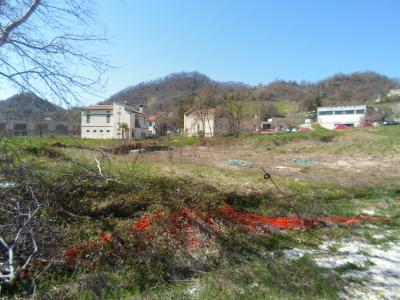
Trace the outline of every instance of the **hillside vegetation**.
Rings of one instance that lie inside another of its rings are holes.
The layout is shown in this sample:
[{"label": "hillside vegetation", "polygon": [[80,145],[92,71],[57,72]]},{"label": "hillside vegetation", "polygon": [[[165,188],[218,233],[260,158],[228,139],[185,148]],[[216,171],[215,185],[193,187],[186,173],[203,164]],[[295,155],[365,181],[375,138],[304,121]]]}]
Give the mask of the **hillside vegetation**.
[{"label": "hillside vegetation", "polygon": [[21,93],[8,98],[7,100],[0,101],[0,117],[4,118],[17,119],[35,118],[41,114],[55,114],[64,112],[63,108],[52,103],[39,97],[32,93]]},{"label": "hillside vegetation", "polygon": [[[193,105],[193,98],[198,97],[204,105],[223,105],[233,92],[244,104],[248,115],[260,113],[260,107],[271,115],[285,115],[287,111],[291,113],[311,111],[317,98],[322,105],[346,105],[364,103],[368,101],[372,104],[374,99],[385,95],[387,91],[400,86],[398,81],[373,72],[361,72],[349,74],[338,74],[315,83],[278,80],[266,85],[250,86],[236,82],[218,82],[198,72],[182,72],[169,75],[161,79],[139,84],[135,86],[128,87],[112,96],[103,103],[124,102],[135,105],[146,105],[146,111],[150,113],[162,113],[169,119],[169,123],[182,125],[183,112]],[[23,93],[9,98],[0,102],[0,114],[7,117],[24,118],[38,118],[42,114],[53,114],[57,113],[58,117],[75,115],[72,110],[65,111],[60,107],[29,93]],[[74,116],[75,120],[80,116]]]},{"label": "hillside vegetation", "polygon": [[205,102],[212,104],[222,104],[231,90],[237,91],[243,95],[244,100],[268,102],[296,102],[302,109],[307,110],[312,100],[319,97],[323,104],[328,105],[351,104],[364,102],[376,99],[379,95],[383,95],[389,90],[399,86],[399,82],[395,80],[373,72],[361,72],[349,74],[338,74],[315,83],[277,80],[269,84],[253,87],[238,83],[225,83],[212,80],[206,76],[197,72],[183,73],[172,74],[164,78],[127,88],[110,97],[106,102],[119,101],[126,101],[131,104],[146,104],[151,114],[160,111],[177,112],[180,106],[188,96],[195,94],[205,98]]}]

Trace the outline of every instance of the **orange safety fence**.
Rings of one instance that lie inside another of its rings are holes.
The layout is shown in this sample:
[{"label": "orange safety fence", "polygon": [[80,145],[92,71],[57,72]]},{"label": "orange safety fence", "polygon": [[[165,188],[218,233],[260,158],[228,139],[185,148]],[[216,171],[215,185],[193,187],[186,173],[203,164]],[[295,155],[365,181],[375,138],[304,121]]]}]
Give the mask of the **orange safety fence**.
[{"label": "orange safety fence", "polygon": [[[225,202],[224,201],[224,206],[218,209],[215,215],[219,215],[228,220],[234,223],[253,228],[268,228],[281,230],[290,229],[304,229],[319,226],[330,223],[352,224],[366,221],[371,222],[387,221],[390,218],[368,217],[343,217],[339,216],[314,218],[304,218],[297,216],[273,217],[267,217],[263,215],[253,213],[241,212],[237,211],[233,206]],[[186,209],[171,215],[170,218],[178,227],[180,223],[179,219],[184,217],[186,218],[194,212],[197,217],[210,224],[212,224],[212,218],[210,214],[204,214],[198,208]],[[155,219],[161,219],[164,214],[159,214],[144,218],[133,225],[134,230],[142,231],[150,227],[152,223]]]},{"label": "orange safety fence", "polygon": [[263,215],[251,213],[239,212],[232,206],[225,202],[225,206],[219,210],[222,215],[236,223],[247,227],[265,229],[277,229],[281,230],[290,229],[302,229],[311,228],[330,223],[334,223],[351,224],[365,221],[370,222],[388,221],[388,218],[366,217],[326,217],[310,219],[311,218],[302,218],[298,216],[274,217],[267,217]]},{"label": "orange safety fence", "polygon": [[[218,218],[230,224],[234,224],[242,226],[243,228],[255,230],[259,229],[264,230],[292,230],[313,228],[331,223],[352,224],[362,222],[377,222],[390,220],[385,217],[343,217],[339,216],[314,218],[303,218],[298,216],[268,217],[258,214],[237,211],[235,207],[224,201],[224,206],[220,208],[207,213],[203,212],[198,208],[193,206],[172,214],[166,219],[164,213],[159,213],[152,216],[144,217],[133,225],[133,232],[139,233],[148,230],[155,220],[165,220],[167,225],[167,229],[171,234],[186,233],[186,238],[185,243],[191,249],[197,248],[204,242],[196,234],[196,228],[201,222],[210,225],[214,224],[214,218]],[[71,247],[64,251],[64,256],[72,262],[78,257],[82,257],[86,255],[90,252],[98,252],[103,245],[110,245],[112,238],[111,233],[106,233],[101,236],[98,241],[85,243]],[[175,235],[176,238],[182,239],[182,236]],[[123,248],[121,242],[118,247]],[[119,250],[124,253],[124,248]]]},{"label": "orange safety fence", "polygon": [[100,235],[99,241],[95,241],[86,243],[83,243],[79,245],[76,245],[66,249],[64,252],[64,256],[70,261],[74,261],[77,257],[87,255],[88,253],[97,252],[101,249],[102,246],[110,244],[112,237],[111,233],[106,233],[101,236]]}]

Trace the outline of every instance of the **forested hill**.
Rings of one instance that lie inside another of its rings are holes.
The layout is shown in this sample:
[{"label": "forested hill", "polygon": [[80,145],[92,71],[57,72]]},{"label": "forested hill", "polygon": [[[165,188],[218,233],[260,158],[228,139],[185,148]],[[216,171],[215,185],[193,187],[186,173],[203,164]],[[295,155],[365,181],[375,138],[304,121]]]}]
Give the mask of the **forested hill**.
[{"label": "forested hill", "polygon": [[323,104],[334,105],[360,103],[375,99],[389,90],[400,86],[399,81],[374,72],[360,72],[349,74],[338,74],[315,83],[277,80],[269,84],[252,87],[241,83],[231,82],[224,83],[212,80],[207,76],[197,72],[187,73],[183,72],[169,75],[161,79],[129,87],[110,97],[105,103],[116,101],[125,102],[137,105],[142,104],[146,105],[149,112],[165,111],[176,112],[182,102],[187,96],[195,94],[214,104],[222,103],[227,94],[233,90],[238,91],[248,99],[272,102],[289,101],[301,104],[317,97],[321,99]]},{"label": "forested hill", "polygon": [[22,94],[17,94],[7,99],[0,102],[0,118],[16,119],[38,118],[39,116],[61,114],[65,111],[63,108],[43,99],[32,93],[20,93]]},{"label": "forested hill", "polygon": [[194,95],[205,96],[205,92],[209,94],[212,92],[213,96],[208,100],[218,102],[222,101],[222,97],[230,89],[235,89],[240,87],[251,88],[243,84],[233,82],[223,83],[214,81],[205,75],[197,72],[183,72],[171,74],[161,79],[139,84],[125,89],[110,97],[105,103],[110,103],[114,101],[121,102],[125,102],[136,105],[143,104],[152,112],[161,111],[175,111],[181,102],[189,95]]},{"label": "forested hill", "polygon": [[[169,75],[161,79],[126,88],[109,98],[105,103],[109,103],[114,101],[125,102],[136,105],[143,104],[147,106],[146,110],[151,113],[160,112],[169,112],[174,114],[187,108],[185,101],[190,95],[196,95],[211,105],[222,104],[230,92],[234,91],[244,100],[256,100],[270,103],[277,102],[297,102],[300,108],[307,108],[310,102],[319,97],[323,105],[334,105],[363,103],[369,100],[373,100],[391,89],[400,87],[399,81],[373,72],[361,72],[349,74],[338,74],[315,83],[277,80],[267,85],[250,86],[236,82],[221,82],[215,81],[204,75],[197,72],[182,72]],[[28,117],[36,118],[43,114],[50,115],[56,115],[61,118],[66,114],[62,107],[58,106],[31,93],[20,93],[0,102],[0,117],[23,119]]]}]

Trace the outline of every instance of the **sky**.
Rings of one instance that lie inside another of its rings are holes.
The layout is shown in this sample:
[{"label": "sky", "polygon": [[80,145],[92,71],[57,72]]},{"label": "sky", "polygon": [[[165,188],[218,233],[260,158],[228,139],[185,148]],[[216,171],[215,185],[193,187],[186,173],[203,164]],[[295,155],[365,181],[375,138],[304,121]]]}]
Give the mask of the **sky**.
[{"label": "sky", "polygon": [[[338,73],[372,70],[391,77],[400,78],[400,25],[399,21],[400,0],[275,0],[135,0],[97,0],[96,7],[100,30],[105,30],[111,38],[110,43],[95,51],[107,56],[114,68],[107,73],[108,83],[101,96],[106,98],[124,88],[146,81],[160,78],[174,72],[189,71],[198,71],[218,81],[238,81],[253,85],[265,84],[277,79],[304,81],[317,81]],[[94,102],[99,100],[88,97],[85,102]]]}]

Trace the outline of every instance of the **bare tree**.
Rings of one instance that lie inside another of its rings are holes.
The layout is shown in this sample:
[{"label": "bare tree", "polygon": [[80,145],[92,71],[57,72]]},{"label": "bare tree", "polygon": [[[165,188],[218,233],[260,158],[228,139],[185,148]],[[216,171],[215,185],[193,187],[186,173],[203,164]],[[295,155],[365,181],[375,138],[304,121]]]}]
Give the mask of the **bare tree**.
[{"label": "bare tree", "polygon": [[[0,0],[0,80],[10,82],[21,91],[30,91],[44,98],[52,97],[68,104],[78,101],[81,93],[89,93],[94,95],[102,86],[102,75],[108,66],[105,60],[98,55],[90,52],[87,47],[106,40],[104,36],[92,33],[96,31],[94,15],[91,9],[93,4],[91,0]],[[84,71],[91,76],[80,75]]]},{"label": "bare tree", "polygon": [[[91,0],[0,0],[0,84],[7,82],[12,84],[21,91],[29,91],[45,98],[51,97],[67,104],[78,102],[80,93],[94,94],[103,85],[102,76],[108,65],[103,58],[89,51],[87,46],[106,41],[104,37],[94,33],[94,15],[90,8],[94,5]],[[10,156],[13,150],[9,143],[3,143],[0,152],[0,199],[0,288],[4,282],[12,285],[28,269],[38,254],[39,242],[45,240],[36,229],[39,225],[39,214],[44,203],[43,198],[48,192],[44,187],[45,183],[33,168],[26,167],[23,163]],[[82,71],[91,76],[80,75]]]},{"label": "bare tree", "polygon": [[37,194],[43,194],[40,176],[31,169],[20,163],[16,163],[16,154],[11,146],[4,143],[2,146],[2,156],[0,160],[0,175],[1,180],[0,193],[0,255],[0,289],[3,283],[11,284],[18,280],[30,266],[38,251],[39,236],[36,231],[38,224],[38,217],[42,204]]},{"label": "bare tree", "polygon": [[212,128],[210,122],[210,110],[207,105],[206,99],[196,96],[194,98],[195,118],[195,124],[200,124],[201,130],[197,130],[198,135],[202,138],[204,138],[206,131],[207,125],[209,130],[210,134],[212,134]]},{"label": "bare tree", "polygon": [[228,96],[225,105],[226,109],[230,116],[232,120],[233,124],[233,131],[235,136],[238,137],[240,133],[241,129],[242,121],[244,114],[244,106],[239,96],[236,92],[231,92]]}]

